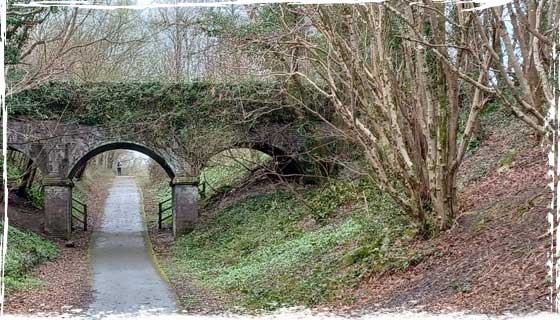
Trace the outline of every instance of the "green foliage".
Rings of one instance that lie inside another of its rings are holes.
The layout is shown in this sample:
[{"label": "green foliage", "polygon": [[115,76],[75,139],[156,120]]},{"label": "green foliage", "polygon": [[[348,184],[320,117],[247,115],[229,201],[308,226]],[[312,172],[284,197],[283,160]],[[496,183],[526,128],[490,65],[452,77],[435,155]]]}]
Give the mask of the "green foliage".
[{"label": "green foliage", "polygon": [[456,279],[455,279],[451,282],[450,286],[454,291],[462,293],[468,293],[472,292],[472,287],[470,283],[466,282]]},{"label": "green foliage", "polygon": [[[343,290],[355,284],[364,276],[375,271],[407,267],[417,258],[406,246],[416,236],[416,229],[388,197],[364,181],[350,182],[346,181],[324,188],[316,188],[299,191],[300,197],[281,189],[271,194],[257,196],[237,202],[217,211],[215,216],[206,223],[197,227],[193,232],[178,239],[172,248],[173,258],[165,263],[165,267],[173,276],[187,275],[195,278],[210,287],[230,295],[236,303],[249,308],[274,309],[284,305],[314,305],[334,299]],[[333,197],[339,192],[343,195]]]},{"label": "green foliage", "polygon": [[204,24],[207,33],[209,36],[216,37],[228,36],[234,35],[239,33],[240,23],[242,21],[239,17],[238,11],[235,11],[235,8],[215,8],[211,8],[203,13],[204,22],[200,22]]},{"label": "green foliage", "polygon": [[[166,179],[155,183],[151,182],[146,182],[145,187],[149,189],[149,193],[153,196],[153,200],[155,203],[155,212],[151,212],[147,215],[148,223],[151,224],[157,224],[158,205],[159,203],[169,199],[172,197],[172,190],[168,180]],[[172,227],[172,219],[168,219],[163,222],[163,226],[168,227]],[[168,207],[172,204],[169,202],[164,203],[164,208]],[[171,213],[168,210],[164,215]]]},{"label": "green foliage", "polygon": [[32,205],[37,208],[41,209],[44,208],[44,196],[41,187],[35,185],[30,188],[26,188],[25,190],[26,194],[26,197],[30,200]]},{"label": "green foliage", "polygon": [[489,102],[488,102],[482,110],[479,115],[481,119],[485,119],[491,115],[499,111],[500,111],[501,108],[499,107],[501,106],[497,101],[493,100]]},{"label": "green foliage", "polygon": [[467,147],[466,153],[471,153],[475,151],[480,146],[482,142],[481,139],[477,138],[471,138]]},{"label": "green foliage", "polygon": [[[8,180],[10,181],[11,187],[9,188],[14,188],[18,187],[22,184],[22,180],[24,173],[26,169],[22,165],[21,161],[14,160],[15,158],[10,159],[8,156]],[[40,209],[44,207],[44,198],[42,190],[40,185],[34,184],[29,188],[25,188],[25,194],[26,198],[30,201],[33,206]],[[27,160],[25,160],[25,164],[27,165]]]},{"label": "green foliage", "polygon": [[[25,115],[40,119],[53,119],[65,112],[66,122],[75,122],[88,125],[97,125],[145,123],[152,121],[161,120],[162,114],[172,112],[174,116],[166,118],[161,129],[191,127],[201,123],[205,125],[228,125],[242,117],[240,107],[247,112],[261,108],[281,106],[283,103],[288,104],[279,84],[263,82],[249,82],[238,84],[220,84],[209,82],[201,82],[164,84],[157,82],[119,82],[88,84],[73,82],[52,82],[35,89],[25,91],[19,94],[11,96],[7,102],[11,116]],[[283,122],[293,119],[293,114],[284,110],[266,114],[259,118]]]},{"label": "green foliage", "polygon": [[15,182],[16,184],[20,184],[21,182],[21,178],[23,174],[23,170],[20,168],[16,166],[9,164],[8,163],[7,171],[7,175],[8,179]]},{"label": "green foliage", "polygon": [[509,168],[513,162],[518,153],[517,149],[516,148],[512,148],[507,151],[507,152],[500,160],[500,167],[505,168]]},{"label": "green foliage", "polygon": [[83,203],[86,203],[87,195],[87,190],[84,190],[85,188],[84,184],[80,183],[76,183],[74,188],[72,190],[72,198],[73,198]]},{"label": "green foliage", "polygon": [[162,202],[168,199],[172,196],[171,192],[171,188],[168,182],[164,181],[158,184],[157,184],[152,187],[152,192],[154,196],[156,202]]},{"label": "green foliage", "polygon": [[247,41],[247,39],[260,39],[272,36],[276,37],[278,33],[284,31],[284,23],[290,27],[296,27],[297,21],[304,18],[291,10],[284,10],[280,15],[280,4],[268,4],[270,5],[252,7],[250,11],[251,19],[241,18],[242,12],[233,8],[215,8],[208,10],[205,16],[205,24],[207,32],[211,36],[226,38],[234,38],[239,41],[246,42],[246,46],[256,46],[261,49],[268,48],[274,44],[264,41]]},{"label": "green foliage", "polygon": [[333,213],[335,209],[342,205],[349,204],[359,201],[362,202],[367,201],[367,196],[372,197],[378,190],[365,181],[360,181],[356,183],[349,183],[346,181],[333,181],[305,200],[306,204],[311,207],[313,217],[318,220],[321,221],[327,218]]},{"label": "green foliage", "polygon": [[21,231],[9,225],[8,238],[8,249],[5,262],[5,279],[8,290],[14,288],[26,288],[40,284],[35,280],[30,278],[26,275],[34,266],[51,260],[57,257],[58,251],[54,244],[38,235],[29,231]]},{"label": "green foliage", "polygon": [[504,108],[497,100],[492,100],[487,103],[483,110],[481,111],[480,118],[481,127],[485,128],[506,127],[515,119],[517,118],[513,112],[508,108]]},{"label": "green foliage", "polygon": [[[471,154],[479,148],[482,143],[485,129],[497,126],[506,126],[513,118],[511,113],[506,112],[498,102],[494,100],[490,100],[481,111],[479,115],[480,131],[477,137],[471,137],[466,151],[467,155]],[[465,108],[460,115],[458,142],[462,141],[468,115],[469,108]]]},{"label": "green foliage", "polygon": [[18,186],[22,181],[22,177],[25,171],[25,167],[22,166],[21,163],[13,158],[8,156],[7,159],[7,176],[10,183],[16,186]]}]

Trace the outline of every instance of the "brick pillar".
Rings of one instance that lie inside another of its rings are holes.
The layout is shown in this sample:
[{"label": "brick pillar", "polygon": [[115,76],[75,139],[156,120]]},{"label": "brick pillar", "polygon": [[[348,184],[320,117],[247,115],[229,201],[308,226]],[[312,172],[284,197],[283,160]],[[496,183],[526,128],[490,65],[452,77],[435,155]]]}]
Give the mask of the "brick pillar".
[{"label": "brick pillar", "polygon": [[45,216],[44,227],[46,233],[57,238],[70,239],[71,227],[72,193],[73,182],[63,177],[47,177],[43,179],[44,195],[44,212]]},{"label": "brick pillar", "polygon": [[193,230],[194,226],[198,219],[198,181],[196,177],[175,177],[172,182],[172,195],[173,217],[173,229],[174,237],[187,233]]}]

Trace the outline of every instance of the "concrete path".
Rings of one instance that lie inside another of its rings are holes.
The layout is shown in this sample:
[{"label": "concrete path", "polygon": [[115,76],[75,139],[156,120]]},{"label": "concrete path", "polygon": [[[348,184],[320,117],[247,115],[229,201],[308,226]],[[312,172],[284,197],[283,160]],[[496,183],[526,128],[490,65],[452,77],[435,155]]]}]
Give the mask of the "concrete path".
[{"label": "concrete path", "polygon": [[160,315],[171,314],[175,312],[176,306],[173,295],[167,285],[155,268],[152,258],[148,253],[145,240],[145,226],[141,216],[141,207],[140,193],[133,177],[115,177],[114,181],[105,204],[103,222],[100,229],[95,231],[93,241],[93,248],[91,254],[91,264],[93,295],[93,301],[88,311],[89,315],[96,318],[101,318],[111,315],[133,316],[155,314]]}]

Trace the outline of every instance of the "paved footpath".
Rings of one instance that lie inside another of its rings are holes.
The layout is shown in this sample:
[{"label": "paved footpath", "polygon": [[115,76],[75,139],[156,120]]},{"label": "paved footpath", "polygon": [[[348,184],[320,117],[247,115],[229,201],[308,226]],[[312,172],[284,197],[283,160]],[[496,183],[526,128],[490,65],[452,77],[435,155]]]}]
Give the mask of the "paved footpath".
[{"label": "paved footpath", "polygon": [[175,299],[168,286],[156,269],[146,246],[146,236],[145,227],[141,214],[140,194],[134,177],[115,177],[105,204],[103,222],[99,230],[96,230],[93,236],[93,247],[91,253],[91,264],[93,295],[93,301],[87,313],[92,317],[101,318],[111,315],[162,315],[175,313],[176,308]]}]

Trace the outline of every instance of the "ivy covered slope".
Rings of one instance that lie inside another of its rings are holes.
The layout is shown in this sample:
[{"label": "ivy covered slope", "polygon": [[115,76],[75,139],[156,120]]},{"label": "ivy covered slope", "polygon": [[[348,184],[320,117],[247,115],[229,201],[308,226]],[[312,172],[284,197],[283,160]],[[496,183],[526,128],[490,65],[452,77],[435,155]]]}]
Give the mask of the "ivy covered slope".
[{"label": "ivy covered slope", "polygon": [[[38,280],[30,277],[29,273],[35,266],[54,259],[58,254],[58,250],[55,244],[39,235],[33,232],[21,230],[10,225],[8,229],[8,234],[7,253],[5,263],[5,281],[8,295],[12,289],[25,289],[39,284]],[[22,162],[13,157],[7,156],[8,162],[7,168],[8,178],[8,186],[10,193],[15,191],[17,187],[21,184],[24,171],[22,167],[26,162]],[[34,208],[43,208],[43,194],[39,184],[35,184],[31,187],[25,189],[26,197]]]},{"label": "ivy covered slope", "polygon": [[5,278],[8,295],[11,289],[24,289],[39,284],[37,280],[29,277],[29,272],[37,265],[55,259],[58,254],[58,250],[54,243],[30,231],[23,231],[9,225],[8,240],[8,249],[5,263]]},{"label": "ivy covered slope", "polygon": [[[172,255],[164,261],[164,267],[174,283],[180,283],[185,279],[192,279],[229,297],[232,304],[252,309],[274,309],[282,306],[299,305],[312,306],[345,297],[344,291],[349,289],[363,277],[377,271],[406,268],[418,258],[408,245],[416,235],[417,229],[402,215],[391,199],[365,181],[340,181],[330,183],[325,186],[303,189],[295,193],[282,189],[235,201],[225,208],[214,209],[209,220],[196,228],[193,232],[178,239],[172,248]],[[186,308],[192,302],[188,293],[180,297]]]}]

